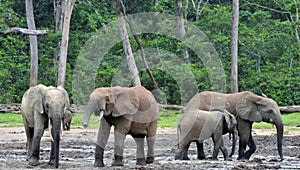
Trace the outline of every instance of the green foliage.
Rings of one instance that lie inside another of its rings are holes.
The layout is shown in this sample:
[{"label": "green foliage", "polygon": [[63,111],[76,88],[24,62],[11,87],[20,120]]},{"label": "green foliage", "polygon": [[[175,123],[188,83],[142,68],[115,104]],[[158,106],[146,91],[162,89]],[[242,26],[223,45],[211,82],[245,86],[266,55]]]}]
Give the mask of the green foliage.
[{"label": "green foliage", "polygon": [[182,116],[182,114],[175,113],[177,112],[172,110],[166,110],[168,111],[161,112],[160,116],[158,120],[158,127],[166,127],[177,128],[177,125],[179,120]]},{"label": "green foliage", "polygon": [[[259,94],[263,93],[277,101],[279,105],[300,105],[300,49],[295,34],[295,28],[300,24],[295,22],[297,16],[294,1],[278,0],[276,4],[272,1],[257,0],[256,4],[281,11],[287,11],[281,13],[262,8],[256,5],[252,5],[245,1],[240,1],[239,46],[239,91],[247,90]],[[211,68],[207,68],[195,53],[182,42],[170,37],[162,35],[145,34],[138,35],[144,49],[157,49],[168,53],[152,56],[146,55],[148,61],[160,63],[155,66],[149,65],[151,69],[166,102],[170,104],[182,104],[182,100],[188,99],[192,94],[193,90],[183,91],[180,87],[180,82],[190,83],[196,87],[198,91],[212,90],[209,74]],[[98,1],[94,0],[84,1],[80,0],[75,3],[71,20],[67,65],[66,88],[71,98],[82,103],[87,100],[87,95],[80,91],[73,94],[72,87],[74,68],[76,68],[76,61],[83,61],[79,58],[89,54],[80,54],[89,38],[97,31],[103,28],[103,26],[116,20],[112,1]],[[0,34],[0,103],[20,103],[23,93],[28,89],[30,64],[29,37],[20,33]],[[215,0],[201,3],[199,20],[195,22],[196,18],[196,11],[190,2],[188,9],[183,11],[187,13],[187,19],[194,24],[206,34],[215,47],[218,54],[222,61],[226,76],[227,92],[229,92],[230,76],[231,13],[231,1],[220,1]],[[52,30],[51,34],[38,36],[39,60],[39,68],[38,83],[49,85],[56,85],[57,73],[57,59],[61,34],[54,31],[54,12],[53,1],[42,0],[38,2],[33,2],[35,18],[37,29],[47,29]],[[93,68],[96,73],[96,80],[80,79],[83,90],[89,84],[95,82],[95,87],[104,87],[126,83],[126,87],[132,83],[126,81],[122,82],[114,80],[119,72],[122,64],[126,61],[121,40],[113,46],[104,56],[97,68]],[[8,27],[27,27],[24,0],[18,0],[10,1],[4,0],[0,2],[0,32],[6,31]],[[155,6],[152,0],[143,1],[139,0],[129,1],[123,0],[127,15],[142,12],[160,12],[175,15],[174,0],[159,0]],[[143,67],[137,66],[142,69],[139,75],[144,86],[152,91],[153,87],[151,80]],[[173,74],[165,68],[171,68],[175,70],[190,70],[197,82],[185,82],[185,75],[178,71]],[[170,62],[176,58],[181,60],[182,49],[188,49],[190,58],[185,64],[179,65]],[[136,59],[141,61],[138,55],[140,55],[139,49],[134,39],[130,37],[131,45]],[[83,64],[83,70],[89,70],[90,62]],[[106,44],[97,43],[101,48],[105,48]],[[170,56],[169,60],[161,60],[165,56]],[[80,72],[83,76],[91,72]],[[104,30],[108,32],[113,32],[119,30]],[[164,23],[164,27],[168,28],[168,23]],[[89,93],[94,89],[86,89]],[[89,55],[95,57],[95,54]]]},{"label": "green foliage", "polygon": [[22,115],[20,114],[4,113],[6,114],[1,114],[0,119],[0,127],[22,127],[24,126],[22,118]]},{"label": "green foliage", "polygon": [[[161,112],[158,121],[158,127],[165,127],[176,128],[179,120],[182,116],[182,114],[178,114],[178,111],[172,110],[168,110]],[[0,128],[3,127],[22,127],[23,125],[22,115],[20,114],[6,113],[5,114],[1,114],[0,119]],[[282,115],[284,125],[290,128],[294,127],[299,125],[300,119],[300,113],[294,113],[292,114]],[[71,125],[71,129],[78,128],[82,128],[81,122],[83,119],[84,114],[73,114]],[[91,116],[88,128],[93,129],[94,129],[98,128],[100,123],[97,116]],[[272,127],[273,126],[269,123],[262,122],[258,123],[254,123],[253,126],[254,129],[271,129]]]}]

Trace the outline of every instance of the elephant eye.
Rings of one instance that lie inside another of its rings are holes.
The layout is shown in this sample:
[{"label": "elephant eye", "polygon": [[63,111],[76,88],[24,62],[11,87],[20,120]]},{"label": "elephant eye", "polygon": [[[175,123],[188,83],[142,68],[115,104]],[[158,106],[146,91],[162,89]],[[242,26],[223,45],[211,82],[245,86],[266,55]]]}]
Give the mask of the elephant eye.
[{"label": "elephant eye", "polygon": [[49,103],[46,103],[45,107],[46,105],[46,109],[49,109],[50,106]]},{"label": "elephant eye", "polygon": [[107,102],[111,101],[109,100],[109,96],[106,96],[105,98],[106,102]]}]

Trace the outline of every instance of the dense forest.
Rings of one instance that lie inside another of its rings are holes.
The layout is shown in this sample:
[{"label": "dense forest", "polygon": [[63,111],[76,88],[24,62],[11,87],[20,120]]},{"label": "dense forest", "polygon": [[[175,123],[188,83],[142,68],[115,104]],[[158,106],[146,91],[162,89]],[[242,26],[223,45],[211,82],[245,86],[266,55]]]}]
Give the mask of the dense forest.
[{"label": "dense forest", "polygon": [[[239,91],[249,91],[259,94],[263,93],[277,101],[280,106],[289,105],[300,105],[300,63],[299,16],[300,2],[296,0],[240,0],[238,54],[238,81]],[[0,103],[20,103],[23,93],[29,88],[30,70],[30,59],[29,36],[21,33],[4,33],[10,27],[20,27],[27,28],[25,6],[24,0],[0,0]],[[218,56],[221,60],[226,76],[226,92],[230,92],[230,57],[232,13],[232,1],[225,0],[189,1],[188,6],[183,0],[185,17],[187,21],[203,31],[215,48]],[[70,26],[66,81],[65,87],[71,97],[75,95],[72,90],[73,74],[77,59],[86,42],[99,30],[116,20],[116,15],[111,1],[85,0],[77,0],[73,10]],[[47,85],[57,85],[57,60],[56,56],[58,52],[61,33],[55,32],[54,9],[53,1],[40,0],[33,2],[36,27],[40,30],[51,30],[50,34],[38,36],[38,45],[39,63],[38,82]],[[212,90],[208,70],[193,50],[176,38],[158,34],[138,34],[142,46],[146,49],[160,49],[161,53],[168,53],[170,57],[177,58],[182,61],[182,50],[188,49],[189,58],[184,60],[186,66],[195,76],[197,91]],[[125,58],[121,40],[113,46],[105,55],[98,68],[95,87],[109,87],[116,84],[112,83],[114,75],[120,68],[120,64]],[[156,67],[151,69],[160,89],[164,92],[168,104],[181,104],[181,93],[177,80],[162,67],[176,67],[174,63],[164,60]],[[176,16],[174,0],[123,0],[127,15],[141,13],[154,12]],[[151,90],[154,88],[150,79],[145,70],[140,70],[139,74],[142,85]],[[138,55],[139,47],[131,35],[130,42],[134,53]]]}]

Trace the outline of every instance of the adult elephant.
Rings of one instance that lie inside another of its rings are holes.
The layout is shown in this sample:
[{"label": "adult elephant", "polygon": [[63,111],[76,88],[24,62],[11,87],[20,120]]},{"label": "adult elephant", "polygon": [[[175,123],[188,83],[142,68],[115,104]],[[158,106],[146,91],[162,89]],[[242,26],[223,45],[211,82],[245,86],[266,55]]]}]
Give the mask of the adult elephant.
[{"label": "adult elephant", "polygon": [[[151,92],[140,86],[136,87],[128,88],[124,87],[98,88],[91,93],[90,98],[82,124],[84,127],[88,127],[88,122],[92,113],[100,116],[101,121],[98,133],[95,155],[95,161],[94,166],[99,167],[104,167],[103,158],[103,154],[110,132],[111,126],[114,126],[114,137],[115,141],[114,152],[114,157],[113,166],[123,166],[123,154],[125,135],[131,134],[137,145],[137,149],[136,158],[137,156],[136,164],[143,165],[154,162],[154,143],[156,135],[157,125],[157,119],[159,115],[159,109],[155,99]],[[144,140],[145,136],[147,139],[148,151],[146,160],[145,161],[144,148]]]},{"label": "adult elephant", "polygon": [[27,160],[29,160],[29,164],[35,166],[39,165],[40,146],[41,136],[42,138],[45,129],[48,127],[51,141],[51,148],[50,159],[49,164],[53,165],[54,164],[57,169],[59,165],[59,144],[61,136],[62,117],[64,113],[69,106],[69,99],[68,94],[65,89],[59,86],[58,88],[52,86],[48,87],[41,84],[35,86],[28,89],[23,96],[22,100],[21,109],[23,120],[24,125],[27,138]]},{"label": "adult elephant", "polygon": [[[283,133],[284,129],[281,114],[278,106],[276,102],[271,99],[266,97],[262,97],[247,91],[231,94],[226,94],[206,91],[196,94],[190,101],[187,106],[187,110],[192,109],[199,109],[208,111],[217,109],[218,110],[222,110],[226,109],[231,113],[237,118],[238,131],[240,139],[239,142],[239,146],[238,159],[249,159],[251,155],[255,152],[256,146],[252,136],[252,126],[253,122],[260,122],[262,121],[274,124],[277,130],[277,147],[280,158],[283,160],[282,147]],[[249,150],[245,152],[247,144],[249,146]]]}]

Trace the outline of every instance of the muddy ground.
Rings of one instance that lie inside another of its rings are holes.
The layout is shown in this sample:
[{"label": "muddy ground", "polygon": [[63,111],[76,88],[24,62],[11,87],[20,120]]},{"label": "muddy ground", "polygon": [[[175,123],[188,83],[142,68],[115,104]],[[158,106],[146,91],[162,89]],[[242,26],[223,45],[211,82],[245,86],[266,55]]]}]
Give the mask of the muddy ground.
[{"label": "muddy ground", "polygon": [[[156,142],[155,154],[156,158],[155,163],[145,166],[135,166],[135,154],[136,150],[134,140],[129,136],[126,138],[124,154],[124,160],[125,166],[121,168],[119,167],[111,167],[113,155],[113,135],[111,134],[105,152],[105,159],[104,161],[106,165],[105,169],[175,169],[300,169],[300,131],[293,131],[285,132],[283,147],[283,152],[286,159],[280,162],[276,146],[276,135],[271,131],[254,130],[254,139],[257,145],[257,151],[249,161],[237,161],[237,149],[232,161],[223,161],[223,157],[220,151],[218,161],[204,160],[197,160],[195,143],[190,146],[189,153],[190,161],[175,161],[174,159],[176,148],[176,129],[159,129]],[[29,165],[26,161],[26,149],[25,151],[26,140],[24,128],[0,128],[0,169],[53,169],[53,167],[47,164],[49,157],[50,145],[50,141],[48,132],[45,133],[41,143],[41,156],[40,165],[35,167]],[[65,132],[61,143],[60,160],[60,169],[100,169],[93,167],[95,143],[97,134],[97,129],[71,129],[71,131]],[[211,139],[209,139],[204,142],[206,156],[211,157],[213,147]],[[229,148],[230,143],[228,136],[224,136],[225,142]]]}]

